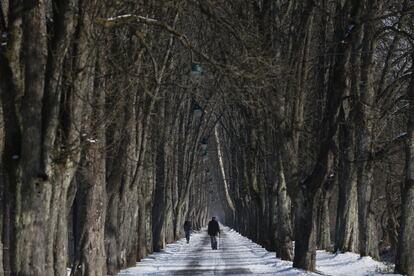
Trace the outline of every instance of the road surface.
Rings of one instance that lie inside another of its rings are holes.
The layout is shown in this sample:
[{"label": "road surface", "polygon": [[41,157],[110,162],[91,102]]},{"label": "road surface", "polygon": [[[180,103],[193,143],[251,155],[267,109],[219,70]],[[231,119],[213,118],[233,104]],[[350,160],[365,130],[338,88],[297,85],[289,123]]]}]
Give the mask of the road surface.
[{"label": "road surface", "polygon": [[117,276],[154,275],[276,275],[318,275],[292,268],[291,262],[286,262],[275,258],[275,254],[267,251],[258,245],[234,231],[226,227],[222,227],[222,232],[219,239],[218,250],[212,250],[210,246],[210,239],[206,231],[192,234],[189,245],[184,238],[173,244],[167,245],[166,249],[162,252],[152,254],[138,263],[136,267],[127,269],[120,272]]}]

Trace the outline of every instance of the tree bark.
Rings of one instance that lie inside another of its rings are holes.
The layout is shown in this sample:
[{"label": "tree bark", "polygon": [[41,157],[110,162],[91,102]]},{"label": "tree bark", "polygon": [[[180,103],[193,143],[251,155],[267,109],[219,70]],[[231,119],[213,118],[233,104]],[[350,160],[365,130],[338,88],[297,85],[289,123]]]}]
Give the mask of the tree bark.
[{"label": "tree bark", "polygon": [[[20,275],[38,274],[40,275],[46,273],[46,252],[45,248],[47,231],[47,214],[49,210],[51,183],[41,173],[39,168],[42,136],[41,129],[41,121],[42,101],[45,83],[44,76],[46,67],[47,49],[45,14],[45,3],[41,1],[36,5],[27,7],[22,14],[22,25],[19,24],[19,17],[17,13],[21,3],[17,2],[10,4],[14,20],[10,21],[10,42],[8,55],[1,54],[1,75],[6,78],[1,80],[2,90],[8,92],[2,94],[2,100],[6,133],[5,150],[3,157],[7,181],[10,185],[11,205],[11,220],[12,224],[10,250],[12,273]],[[23,82],[20,61],[25,64],[24,73],[25,77]],[[18,52],[22,51],[26,53],[24,59],[20,60]],[[21,105],[17,108],[18,100]]]},{"label": "tree bark", "polygon": [[332,190],[335,184],[335,177],[333,171],[328,177],[327,181],[323,185],[323,186],[318,193],[319,193],[317,205],[316,230],[316,245],[318,249],[322,249],[324,250],[331,251],[331,234],[330,236],[331,229],[329,205],[330,203]]},{"label": "tree bark", "polygon": [[[379,260],[377,229],[375,218],[373,202],[372,203],[374,188],[374,165],[371,159],[373,148],[375,111],[374,107],[375,103],[374,76],[374,51],[376,43],[374,35],[376,30],[372,22],[368,21],[364,26],[362,45],[361,66],[361,79],[360,94],[358,98],[357,109],[356,124],[359,130],[357,137],[357,173],[358,207],[359,239],[359,251],[362,256],[371,256]],[[366,10],[370,12],[370,17],[372,17],[377,8],[378,1],[367,1],[364,5]]]},{"label": "tree bark", "polygon": [[414,53],[411,53],[411,59],[412,63],[411,68],[411,78],[409,86],[407,90],[407,96],[409,103],[409,110],[407,126],[407,134],[408,136],[405,149],[406,157],[406,171],[404,187],[402,197],[402,210],[400,226],[400,231],[396,261],[395,272],[412,276],[414,275],[414,216]]},{"label": "tree bark", "polygon": [[[0,275],[5,275],[3,261],[3,242],[4,238],[3,234],[4,224],[4,218],[5,212],[3,211],[5,206],[4,197],[4,189],[5,191],[4,180],[2,176],[0,179],[0,210],[1,208],[0,217]],[[0,143],[3,144],[2,142],[3,138],[2,127],[0,130]],[[0,169],[2,172],[2,165],[0,160]],[[0,152],[3,152],[3,149],[1,147]],[[0,89],[0,94],[1,92],[1,87]]]},{"label": "tree bark", "polygon": [[335,252],[357,252],[359,243],[358,234],[357,191],[356,171],[355,166],[353,163],[354,155],[355,140],[352,126],[352,122],[347,122],[344,116],[344,111],[342,110],[341,123],[338,134],[339,146],[339,157],[338,180],[339,183],[336,226],[335,249],[334,247]]},{"label": "tree bark", "polygon": [[114,118],[113,123],[106,128],[106,140],[107,147],[111,145],[107,151],[106,164],[107,175],[106,180],[106,187],[108,202],[105,225],[105,244],[107,271],[108,275],[116,275],[120,268],[124,268],[130,261],[126,258],[133,258],[136,262],[136,247],[135,243],[130,241],[129,237],[134,237],[138,238],[135,225],[139,224],[139,218],[133,213],[134,211],[131,205],[139,209],[141,205],[136,206],[142,202],[137,203],[138,195],[138,183],[134,183],[133,173],[136,168],[142,161],[139,160],[140,148],[137,144],[140,140],[135,138],[139,135],[135,122],[137,109],[141,109],[138,103],[138,96],[135,96],[136,91],[127,91],[125,96],[123,94],[121,99],[116,98],[112,99],[113,96],[107,95],[106,104],[106,114],[110,114],[114,105],[119,105],[120,109],[118,115]]},{"label": "tree bark", "polygon": [[158,143],[156,151],[156,184],[154,194],[153,204],[152,211],[153,245],[153,252],[159,252],[163,248],[165,244],[162,233],[164,224],[165,210],[165,147],[165,142],[163,137],[160,137],[161,141]]},{"label": "tree bark", "polygon": [[[104,124],[100,121],[104,118],[105,86],[99,87],[85,87],[89,90],[96,107],[86,116],[94,118],[94,121],[85,125],[91,127],[93,131],[84,130],[87,136],[85,142],[89,144],[84,153],[84,159],[78,177],[77,206],[78,226],[77,224],[78,232],[77,254],[75,264],[73,268],[73,275],[79,276],[84,275],[90,275],[95,276],[106,275],[106,260],[104,240],[104,235],[106,211],[106,175],[105,154],[104,150],[105,146],[105,133]],[[91,77],[96,76],[92,73]],[[92,107],[86,108],[91,109]]]},{"label": "tree bark", "polygon": [[69,158],[57,166],[52,151],[56,152],[56,142],[61,106],[60,100],[63,93],[63,87],[62,82],[64,75],[70,73],[62,68],[71,44],[75,27],[74,13],[76,4],[74,0],[67,1],[57,2],[53,11],[54,23],[55,23],[50,44],[45,79],[45,93],[43,101],[44,107],[42,113],[42,126],[43,132],[42,157],[41,170],[43,174],[50,176],[54,184],[52,189],[51,202],[51,206],[56,206],[55,208],[51,208],[49,216],[49,226],[47,238],[47,252],[48,274],[53,274],[58,275],[66,272],[67,266],[67,220],[66,216],[67,210],[67,195],[68,189],[76,170],[76,160],[77,154],[73,154],[74,160]]},{"label": "tree bark", "polygon": [[277,239],[278,237],[276,252],[277,257],[286,260],[291,261],[293,258],[293,251],[292,234],[290,214],[290,206],[288,200],[288,196],[287,192],[286,183],[281,155],[279,152],[277,163],[278,180],[277,193],[277,207],[278,205],[277,214],[278,219],[277,230]]}]

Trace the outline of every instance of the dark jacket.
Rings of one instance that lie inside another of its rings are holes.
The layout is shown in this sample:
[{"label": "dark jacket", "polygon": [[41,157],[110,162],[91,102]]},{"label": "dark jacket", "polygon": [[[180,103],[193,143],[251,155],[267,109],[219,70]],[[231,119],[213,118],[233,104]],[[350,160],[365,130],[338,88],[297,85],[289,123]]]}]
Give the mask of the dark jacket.
[{"label": "dark jacket", "polygon": [[211,220],[208,225],[208,235],[212,236],[216,236],[220,231],[219,225],[217,221],[213,220]]},{"label": "dark jacket", "polygon": [[191,222],[189,221],[185,221],[184,226],[184,231],[186,232],[191,231]]}]

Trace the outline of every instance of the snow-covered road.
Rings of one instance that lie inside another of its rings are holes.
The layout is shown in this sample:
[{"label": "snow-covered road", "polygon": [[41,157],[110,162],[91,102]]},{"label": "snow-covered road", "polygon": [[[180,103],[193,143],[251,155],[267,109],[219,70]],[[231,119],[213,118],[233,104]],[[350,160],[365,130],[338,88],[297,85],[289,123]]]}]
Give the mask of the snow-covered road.
[{"label": "snow-covered road", "polygon": [[[292,268],[292,263],[275,258],[275,253],[267,251],[255,243],[229,228],[224,227],[219,241],[219,250],[211,250],[209,237],[207,235],[206,231],[192,234],[190,244],[186,244],[185,240],[182,239],[175,243],[167,245],[166,249],[162,252],[153,254],[145,258],[134,267],[121,271],[117,276],[148,275],[262,275],[318,275]],[[360,258],[355,254],[347,253],[345,262],[340,257],[346,254],[335,255],[328,253],[318,252],[318,257],[321,256],[321,265],[325,261],[326,269],[324,265],[318,266],[318,270],[326,273],[329,275],[363,275],[375,275],[374,271],[381,267],[381,263],[376,262],[371,259]],[[358,266],[360,260],[363,261],[363,266]]]}]

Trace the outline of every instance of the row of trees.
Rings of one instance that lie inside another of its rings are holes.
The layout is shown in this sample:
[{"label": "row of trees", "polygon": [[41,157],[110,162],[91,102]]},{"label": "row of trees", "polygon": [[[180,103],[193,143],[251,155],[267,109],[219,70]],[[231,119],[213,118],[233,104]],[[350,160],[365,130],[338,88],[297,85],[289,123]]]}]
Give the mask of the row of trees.
[{"label": "row of trees", "polygon": [[[1,214],[0,275],[65,275],[68,266],[72,268],[72,275],[113,275],[122,268],[135,265],[136,261],[152,252],[161,250],[165,244],[181,237],[181,230],[184,220],[191,217],[195,228],[205,224],[208,214],[206,202],[210,196],[207,191],[206,159],[201,158],[202,150],[201,140],[212,126],[212,117],[199,111],[199,107],[205,100],[197,95],[197,83],[190,80],[191,51],[181,46],[176,34],[158,29],[153,25],[178,27],[183,25],[180,3],[123,1],[24,1],[2,1],[0,17],[1,44],[0,67],[0,83],[2,110],[1,138],[2,174],[0,185]],[[143,22],[112,24],[111,16],[131,12],[145,16]],[[163,21],[150,21],[158,17]]]},{"label": "row of trees", "polygon": [[[412,175],[411,121],[413,70],[413,5],[408,1],[264,1],[236,6],[229,4],[208,2],[203,10],[214,11],[215,16],[232,13],[231,26],[239,36],[232,37],[231,51],[224,54],[237,70],[236,82],[230,81],[222,85],[238,92],[225,97],[231,99],[219,126],[226,158],[225,168],[231,193],[228,202],[235,201],[236,209],[229,204],[226,217],[232,225],[248,236],[275,251],[281,259],[293,260],[294,266],[311,270],[315,269],[316,248],[345,252],[352,251],[379,259],[379,252],[388,246],[396,258],[396,272],[413,275]],[[243,47],[234,48],[241,39]],[[295,242],[294,255],[292,248],[293,238]]]},{"label": "row of trees", "polygon": [[184,219],[191,219],[196,228],[204,225],[210,214],[219,214],[227,224],[270,249],[283,259],[294,261],[294,266],[315,271],[315,248],[351,251],[379,258],[379,239],[396,253],[396,271],[410,275],[414,273],[413,223],[414,183],[412,179],[413,99],[413,6],[410,1],[310,0],[205,1],[191,0],[155,1],[11,0],[2,2],[0,16],[1,45],[0,62],[0,86],[2,109],[1,214],[0,273],[23,275],[64,275],[67,267],[72,267],[73,275],[111,275],[178,238]]}]

